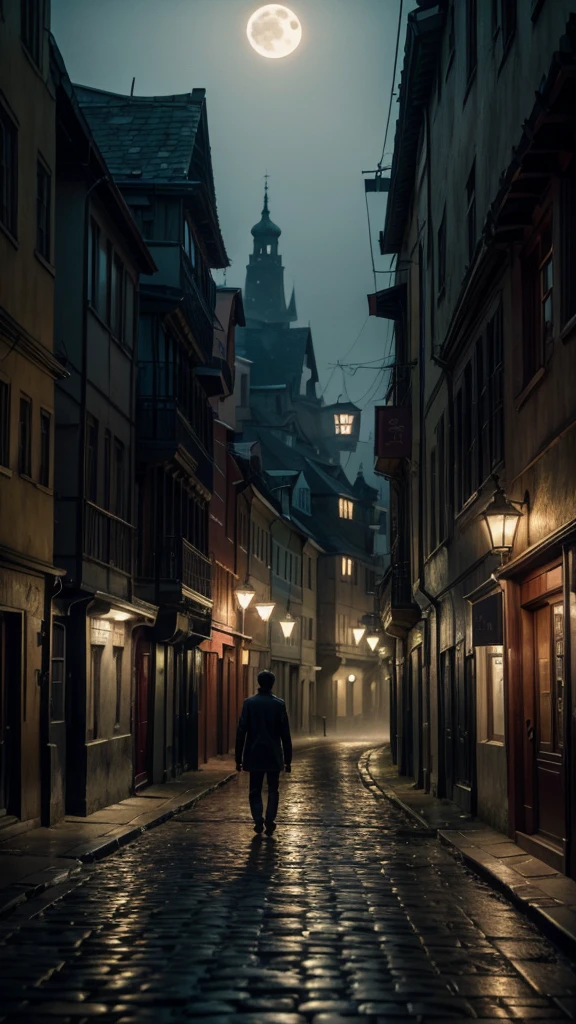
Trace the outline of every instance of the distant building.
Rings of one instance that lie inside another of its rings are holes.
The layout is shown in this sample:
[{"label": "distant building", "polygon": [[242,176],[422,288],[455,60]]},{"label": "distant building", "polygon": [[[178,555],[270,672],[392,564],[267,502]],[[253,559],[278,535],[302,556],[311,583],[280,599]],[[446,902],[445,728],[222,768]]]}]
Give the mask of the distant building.
[{"label": "distant building", "polygon": [[[240,377],[249,393],[240,402],[242,442],[257,444],[266,482],[282,508],[282,520],[272,525],[271,591],[276,608],[271,621],[272,661],[279,679],[279,692],[286,698],[294,720],[304,732],[318,727],[322,716],[345,729],[385,714],[378,657],[362,640],[357,647],[351,630],[364,620],[373,623],[375,586],[379,565],[374,549],[377,492],[366,485],[362,475],[351,485],[340,465],[340,453],[356,449],[360,425],[360,410],[350,402],[327,405],[315,394],[318,376],[310,328],[291,327],[296,318],[295,296],[286,305],[281,258],[277,250],[281,229],[271,221],[267,188],[260,221],[252,228],[253,246],[246,277],[246,328],[237,332],[238,353],[245,361]],[[284,637],[281,623],[288,612],[298,620],[289,637]],[[316,663],[311,665],[312,637],[316,645]],[[242,414],[248,401],[249,415]],[[314,605],[309,591],[315,591]]]}]

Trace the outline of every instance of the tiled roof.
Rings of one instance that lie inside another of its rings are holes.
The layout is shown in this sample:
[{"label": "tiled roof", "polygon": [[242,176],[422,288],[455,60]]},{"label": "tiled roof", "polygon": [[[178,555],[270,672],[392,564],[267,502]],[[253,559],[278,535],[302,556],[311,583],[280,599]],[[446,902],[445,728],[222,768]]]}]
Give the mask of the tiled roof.
[{"label": "tiled roof", "polygon": [[118,181],[130,180],[175,183],[187,181],[196,135],[202,112],[205,96],[204,90],[198,89],[186,94],[157,97],[129,97],[75,85],[75,91],[111,172]]}]

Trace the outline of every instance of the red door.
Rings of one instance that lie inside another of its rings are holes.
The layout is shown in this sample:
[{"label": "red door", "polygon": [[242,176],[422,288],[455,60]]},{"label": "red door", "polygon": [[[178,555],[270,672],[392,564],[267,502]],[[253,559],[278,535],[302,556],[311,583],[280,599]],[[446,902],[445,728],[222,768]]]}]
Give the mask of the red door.
[{"label": "red door", "polygon": [[135,787],[139,787],[149,783],[148,732],[150,644],[144,641],[140,641],[137,646],[136,661],[136,684],[135,725],[136,753],[135,760]]}]

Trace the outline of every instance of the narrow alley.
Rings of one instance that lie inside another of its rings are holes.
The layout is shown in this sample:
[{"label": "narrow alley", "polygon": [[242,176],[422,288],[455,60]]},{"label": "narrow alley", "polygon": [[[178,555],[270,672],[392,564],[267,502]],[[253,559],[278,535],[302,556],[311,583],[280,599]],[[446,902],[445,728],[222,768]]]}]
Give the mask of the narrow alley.
[{"label": "narrow alley", "polygon": [[366,742],[314,743],[299,749],[292,774],[283,778],[278,832],[271,838],[254,837],[247,807],[247,778],[243,776],[106,860],[84,870],[79,884],[53,904],[33,901],[0,923],[2,1022],[80,1021],[208,1021],[212,1024],[328,1024],[356,1020],[371,1022],[466,1020],[562,1020],[576,1015],[576,976],[569,963],[523,916],[460,865],[438,840],[417,827],[404,813],[363,786],[357,767]]}]

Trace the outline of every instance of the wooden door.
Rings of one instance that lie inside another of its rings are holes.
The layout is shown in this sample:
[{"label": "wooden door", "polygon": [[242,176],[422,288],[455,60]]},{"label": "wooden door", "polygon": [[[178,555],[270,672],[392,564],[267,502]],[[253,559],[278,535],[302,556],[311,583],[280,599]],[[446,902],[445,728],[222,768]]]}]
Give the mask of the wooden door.
[{"label": "wooden door", "polygon": [[560,593],[533,613],[534,641],[535,724],[530,738],[534,748],[537,831],[555,843],[562,844],[565,837],[565,777],[564,754],[564,607]]},{"label": "wooden door", "polygon": [[440,694],[441,698],[440,715],[440,752],[441,756],[439,784],[440,796],[452,799],[454,783],[455,735],[455,697],[454,693],[455,657],[455,651],[453,647],[441,653],[441,683]]},{"label": "wooden door", "polygon": [[148,642],[140,641],[137,646],[136,657],[136,688],[135,711],[135,739],[136,743],[135,758],[135,786],[138,787],[149,783],[148,728],[150,654],[150,646]]}]

